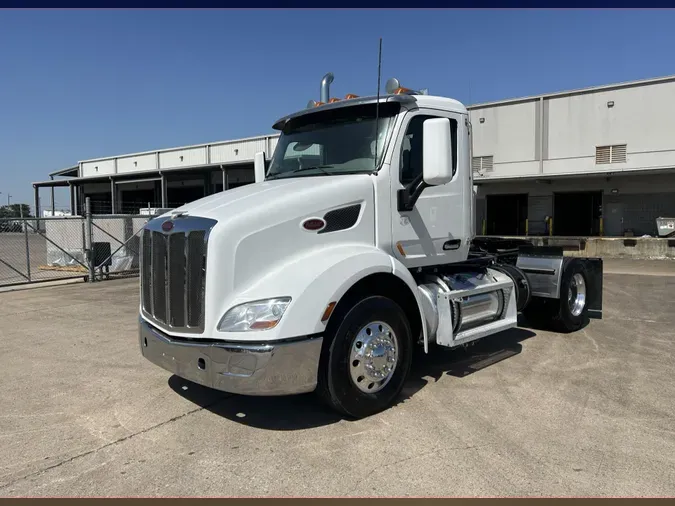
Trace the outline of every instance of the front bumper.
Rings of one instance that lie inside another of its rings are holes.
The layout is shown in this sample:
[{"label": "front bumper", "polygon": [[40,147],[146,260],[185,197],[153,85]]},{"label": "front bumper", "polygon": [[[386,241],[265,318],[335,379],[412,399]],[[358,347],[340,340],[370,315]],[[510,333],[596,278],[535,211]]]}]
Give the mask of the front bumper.
[{"label": "front bumper", "polygon": [[322,342],[321,336],[283,342],[275,342],[263,344],[240,344],[228,342],[207,342],[175,340],[139,318],[139,342],[142,354],[149,361],[182,378],[204,386],[232,393],[246,395],[288,395],[310,392],[315,389],[317,382],[317,374]]}]

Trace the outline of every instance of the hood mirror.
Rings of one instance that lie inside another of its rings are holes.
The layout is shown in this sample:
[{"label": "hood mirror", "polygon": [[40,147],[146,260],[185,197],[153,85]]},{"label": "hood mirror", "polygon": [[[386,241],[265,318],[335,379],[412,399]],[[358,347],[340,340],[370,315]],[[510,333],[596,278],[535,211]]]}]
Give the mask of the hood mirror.
[{"label": "hood mirror", "polygon": [[266,170],[265,163],[265,153],[261,151],[256,153],[254,157],[254,169],[255,183],[261,182],[265,180],[265,174]]}]

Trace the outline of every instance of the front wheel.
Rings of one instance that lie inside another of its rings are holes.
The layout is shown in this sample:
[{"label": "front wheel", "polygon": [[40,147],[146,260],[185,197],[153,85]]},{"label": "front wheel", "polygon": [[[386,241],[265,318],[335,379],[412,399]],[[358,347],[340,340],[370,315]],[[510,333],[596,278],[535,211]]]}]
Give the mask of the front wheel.
[{"label": "front wheel", "polygon": [[318,393],[334,409],[350,417],[363,418],[375,414],[389,407],[401,392],[411,366],[413,341],[406,315],[399,305],[390,299],[382,296],[366,296],[341,313],[345,316],[333,314],[341,319],[328,330],[319,368]]}]

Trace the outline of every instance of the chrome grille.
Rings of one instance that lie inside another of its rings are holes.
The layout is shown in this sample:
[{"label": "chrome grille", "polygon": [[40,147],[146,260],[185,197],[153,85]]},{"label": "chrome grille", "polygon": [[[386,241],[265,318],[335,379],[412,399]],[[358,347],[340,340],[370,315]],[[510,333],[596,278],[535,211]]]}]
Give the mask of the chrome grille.
[{"label": "chrome grille", "polygon": [[[191,217],[180,217],[175,219],[167,218],[151,220],[143,230],[141,260],[141,296],[143,313],[162,329],[189,333],[198,333],[203,331],[204,321],[204,306],[207,242],[210,230],[216,222],[208,219]],[[162,230],[162,224],[166,221],[171,221],[174,227],[168,231]]]},{"label": "chrome grille", "polygon": [[188,325],[194,327],[201,327],[203,324],[203,298],[199,296],[204,292],[205,286],[205,278],[199,274],[205,271],[205,244],[203,232],[192,232],[188,239],[188,262],[186,270],[188,274],[187,279],[187,293],[188,299],[195,302],[187,306],[187,317]]}]

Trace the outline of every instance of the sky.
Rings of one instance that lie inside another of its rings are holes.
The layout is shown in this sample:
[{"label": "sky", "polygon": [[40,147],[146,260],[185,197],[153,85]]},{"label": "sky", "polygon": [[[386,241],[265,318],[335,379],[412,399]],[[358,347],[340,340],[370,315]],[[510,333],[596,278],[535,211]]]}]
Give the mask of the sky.
[{"label": "sky", "polygon": [[[78,164],[80,160],[267,134],[276,118],[305,107],[309,99],[319,99],[320,80],[327,71],[335,74],[330,95],[369,95],[377,92],[378,43],[382,36],[382,92],[387,78],[396,76],[406,88],[428,88],[430,94],[448,96],[469,104],[675,74],[671,48],[675,48],[675,10],[524,10],[439,10],[435,9],[349,10],[213,10],[201,9],[189,10],[8,10],[0,12],[0,203],[33,202],[32,182],[46,180],[49,172]],[[67,192],[57,193],[57,207],[68,207]],[[49,190],[41,191],[42,207],[48,206]]]}]

